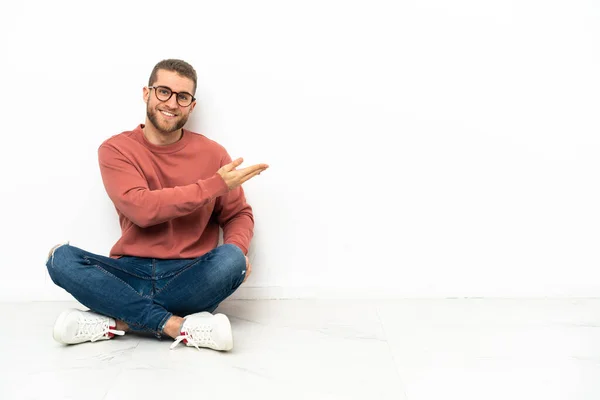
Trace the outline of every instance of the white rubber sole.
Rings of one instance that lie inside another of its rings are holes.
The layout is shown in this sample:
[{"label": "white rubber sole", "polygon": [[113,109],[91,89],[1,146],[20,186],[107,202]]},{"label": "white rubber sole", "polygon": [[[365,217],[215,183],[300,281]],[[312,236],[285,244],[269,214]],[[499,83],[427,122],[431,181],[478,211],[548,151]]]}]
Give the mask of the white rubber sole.
[{"label": "white rubber sole", "polygon": [[222,336],[221,339],[223,341],[222,346],[214,350],[225,351],[230,351],[233,347],[233,338],[231,325],[229,319],[223,314],[216,314],[213,318],[219,318],[219,330]]},{"label": "white rubber sole", "polygon": [[74,309],[67,309],[62,312],[57,319],[54,325],[53,330],[53,339],[62,344],[73,344],[64,341],[63,337],[64,333],[61,328],[65,326],[65,321],[69,315],[73,312],[80,312],[80,310]]},{"label": "white rubber sole", "polygon": [[[219,351],[230,351],[233,347],[233,336],[230,322],[227,316],[223,314],[212,314],[208,312],[202,312],[198,315],[206,315],[206,318],[211,318],[212,332],[212,338],[214,345],[204,345],[199,347],[203,347]],[[195,346],[190,343],[186,343],[187,346],[192,347]],[[194,314],[183,317],[186,319]]]}]

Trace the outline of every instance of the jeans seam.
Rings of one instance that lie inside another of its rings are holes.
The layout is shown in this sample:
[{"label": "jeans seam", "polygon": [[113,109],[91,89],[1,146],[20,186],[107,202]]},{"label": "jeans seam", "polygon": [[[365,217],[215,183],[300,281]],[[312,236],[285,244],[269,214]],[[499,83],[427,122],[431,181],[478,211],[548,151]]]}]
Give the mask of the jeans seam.
[{"label": "jeans seam", "polygon": [[140,297],[151,300],[153,299],[150,296],[142,295],[137,291],[134,289],[126,282],[117,276],[116,276],[108,271],[107,271],[99,265],[93,264],[93,266],[100,270],[102,272],[109,276],[118,280],[123,283],[126,287],[132,291],[137,295]]},{"label": "jeans seam", "polygon": [[155,276],[156,280],[162,280],[178,276],[180,273],[188,269],[198,263],[203,261],[200,259],[204,256],[201,256],[194,259],[180,268],[176,273],[172,273],[170,276],[169,273],[164,274]]},{"label": "jeans seam", "polygon": [[[129,271],[127,271],[119,267],[118,267],[105,263],[101,260],[96,259],[96,258],[85,255],[82,257],[86,260],[92,260],[96,262],[96,263],[100,263],[105,265],[111,268],[113,268],[122,272],[140,279],[146,280],[149,278],[142,276],[138,275]],[[95,265],[99,267],[99,265],[95,264],[93,265]]]},{"label": "jeans seam", "polygon": [[158,329],[158,333],[161,334],[164,332],[164,328],[167,322],[173,315],[171,312],[168,312],[168,313],[159,324]]},{"label": "jeans seam", "polygon": [[170,286],[173,280],[181,274],[191,268],[197,264],[201,262],[201,260],[196,260],[190,264],[182,269],[176,274],[175,274],[167,284],[157,292],[156,293],[155,292],[153,297],[157,296]]},{"label": "jeans seam", "polygon": [[152,296],[153,298],[156,290],[156,259],[152,259],[152,270],[151,274],[152,290]]},{"label": "jeans seam", "polygon": [[147,332],[155,334],[155,335],[160,333],[160,332],[145,325],[131,322],[122,319],[119,320],[123,321],[128,324],[129,327],[135,327],[134,331],[140,331]]},{"label": "jeans seam", "polygon": [[[158,331],[146,325],[128,321],[127,319],[120,317],[114,316],[118,319],[127,323],[128,325],[133,326],[144,331],[150,332],[156,335],[160,335],[161,331]],[[141,297],[150,300],[154,300],[149,296],[142,295],[134,289],[126,282],[121,279],[108,271],[105,270],[101,267],[97,265],[92,265],[107,275],[112,277],[118,280],[123,283],[127,287],[136,294]],[[166,310],[168,314],[171,314]],[[162,324],[162,319],[161,322]]]}]

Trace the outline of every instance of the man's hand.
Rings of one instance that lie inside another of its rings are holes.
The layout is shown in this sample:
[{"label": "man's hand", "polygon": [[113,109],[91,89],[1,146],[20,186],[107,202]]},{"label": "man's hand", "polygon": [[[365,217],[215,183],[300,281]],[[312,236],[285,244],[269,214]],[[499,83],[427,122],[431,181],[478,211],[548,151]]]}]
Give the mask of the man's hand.
[{"label": "man's hand", "polygon": [[239,158],[223,166],[217,172],[224,180],[230,190],[234,189],[253,177],[259,174],[268,168],[268,164],[258,164],[238,170],[234,169],[243,163],[243,158]]},{"label": "man's hand", "polygon": [[252,269],[251,265],[247,256],[245,256],[246,260],[246,273],[244,279],[242,283],[244,283],[248,278],[251,273]]}]

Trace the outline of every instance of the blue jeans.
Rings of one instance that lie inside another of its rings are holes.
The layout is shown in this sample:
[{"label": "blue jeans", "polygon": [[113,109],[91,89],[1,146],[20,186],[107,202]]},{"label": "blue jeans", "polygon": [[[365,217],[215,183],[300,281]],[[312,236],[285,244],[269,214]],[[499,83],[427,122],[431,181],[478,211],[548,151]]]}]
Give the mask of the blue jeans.
[{"label": "blue jeans", "polygon": [[82,304],[94,312],[126,322],[132,331],[152,333],[160,338],[167,320],[173,315],[182,316],[203,311],[211,312],[240,286],[246,274],[246,259],[241,249],[233,244],[224,244],[195,259],[155,259],[126,256],[116,259],[93,254],[67,244],[56,248],[49,257],[46,264],[50,276],[54,283],[67,291]]}]

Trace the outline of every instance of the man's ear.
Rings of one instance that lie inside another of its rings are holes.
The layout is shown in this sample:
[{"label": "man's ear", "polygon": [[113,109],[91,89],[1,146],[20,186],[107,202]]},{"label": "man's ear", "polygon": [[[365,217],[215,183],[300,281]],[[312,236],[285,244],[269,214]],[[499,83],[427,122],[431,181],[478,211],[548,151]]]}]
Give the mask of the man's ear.
[{"label": "man's ear", "polygon": [[145,103],[148,103],[150,91],[151,90],[146,87],[144,87],[143,90],[143,99]]}]

